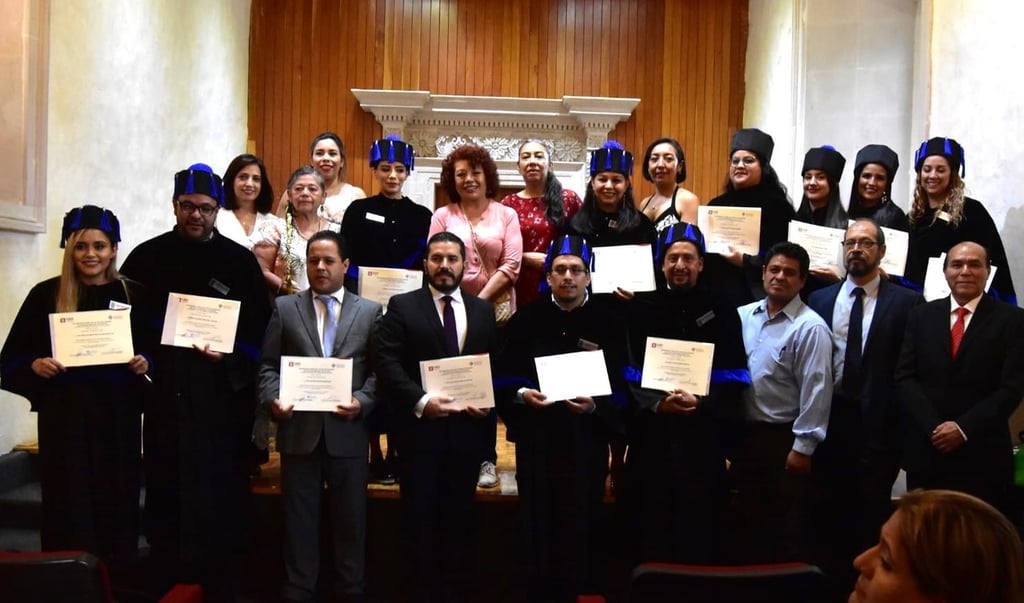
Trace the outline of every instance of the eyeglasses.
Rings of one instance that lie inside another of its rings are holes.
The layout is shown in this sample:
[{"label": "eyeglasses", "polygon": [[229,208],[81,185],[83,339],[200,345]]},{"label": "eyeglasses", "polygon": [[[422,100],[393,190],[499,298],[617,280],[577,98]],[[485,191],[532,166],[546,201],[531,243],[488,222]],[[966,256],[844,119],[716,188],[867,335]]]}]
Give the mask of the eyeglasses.
[{"label": "eyeglasses", "polygon": [[755,156],[747,155],[748,156],[733,158],[730,161],[730,165],[735,166],[743,165],[748,167],[757,163],[757,159]]},{"label": "eyeglasses", "polygon": [[871,249],[878,245],[876,241],[869,239],[860,239],[858,240],[844,240],[842,243],[844,248],[848,249],[852,249],[859,246],[860,248],[867,249]]},{"label": "eyeglasses", "polygon": [[578,276],[587,272],[586,268],[582,266],[557,266],[552,268],[552,272],[561,276],[565,275],[568,271],[574,276]]},{"label": "eyeglasses", "polygon": [[190,215],[194,212],[198,210],[203,217],[211,217],[217,210],[219,206],[205,205],[198,205],[188,202],[181,202],[177,204],[178,209],[186,215]]}]

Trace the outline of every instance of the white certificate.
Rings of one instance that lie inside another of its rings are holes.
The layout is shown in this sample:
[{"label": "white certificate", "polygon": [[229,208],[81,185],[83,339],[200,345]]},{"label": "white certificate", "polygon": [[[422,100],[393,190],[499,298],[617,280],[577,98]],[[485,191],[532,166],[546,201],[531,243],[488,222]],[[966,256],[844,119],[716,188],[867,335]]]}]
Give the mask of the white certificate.
[{"label": "white certificate", "polygon": [[471,406],[479,409],[495,407],[489,354],[481,354],[420,361],[420,370],[422,387],[427,392],[437,395],[446,395],[454,400],[445,407],[459,409]]},{"label": "white certificate", "polygon": [[379,303],[385,307],[392,296],[416,290],[423,286],[423,275],[422,271],[389,268],[367,267],[360,266],[358,272],[358,293],[361,297]]},{"label": "white certificate", "polygon": [[209,343],[210,350],[225,353],[232,353],[240,313],[241,301],[182,294],[171,292],[168,297],[165,320],[160,344],[190,348],[195,345],[202,349]]},{"label": "white certificate", "polygon": [[541,393],[549,400],[571,400],[580,396],[592,397],[612,394],[608,376],[603,350],[591,350],[539,357],[534,359]]},{"label": "white certificate", "polygon": [[808,252],[811,268],[828,268],[833,270],[839,275],[844,275],[843,249],[842,242],[845,237],[844,229],[830,228],[793,220],[789,222],[788,241],[799,244]]},{"label": "white certificate", "polygon": [[905,272],[908,255],[909,241],[909,233],[896,229],[884,227],[880,227],[885,236],[886,246],[886,251],[885,256],[882,260],[880,266],[888,275],[903,276]]},{"label": "white certificate", "polygon": [[761,218],[761,208],[727,207],[712,207],[701,205],[698,209],[698,225],[705,238],[707,253],[727,253],[730,245],[746,254],[759,255]]},{"label": "white certificate", "polygon": [[651,245],[623,245],[593,248],[593,252],[595,257],[591,283],[593,293],[612,293],[619,287],[631,292],[652,291],[656,289]]},{"label": "white certificate", "polygon": [[714,353],[714,344],[652,337],[647,337],[641,387],[669,392],[675,389],[681,389],[691,394],[704,396],[708,394]]},{"label": "white certificate", "polygon": [[100,310],[62,313],[53,313],[49,315],[52,357],[66,367],[128,363],[134,355],[130,319],[130,310]]},{"label": "white certificate", "polygon": [[324,411],[333,412],[339,404],[349,404],[352,399],[352,358],[281,356],[279,398],[284,406],[293,405],[295,411]]},{"label": "white certificate", "polygon": [[[943,266],[946,254],[944,253],[937,257],[929,257],[925,280],[923,287],[923,295],[926,301],[931,301],[951,295],[951,291],[945,277]],[[986,292],[990,289],[998,267],[993,265],[985,286]]]}]

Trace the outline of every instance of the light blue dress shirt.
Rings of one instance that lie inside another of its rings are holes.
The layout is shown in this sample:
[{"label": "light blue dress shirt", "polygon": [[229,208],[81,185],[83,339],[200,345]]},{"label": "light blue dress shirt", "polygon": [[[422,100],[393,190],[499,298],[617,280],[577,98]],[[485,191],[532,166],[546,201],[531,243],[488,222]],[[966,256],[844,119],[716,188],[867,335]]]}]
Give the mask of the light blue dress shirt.
[{"label": "light blue dress shirt", "polygon": [[743,337],[752,383],[744,392],[745,415],[748,421],[771,423],[793,423],[794,442],[793,450],[810,456],[825,437],[833,392],[831,334],[824,320],[797,297],[774,316],[769,316],[766,299],[737,308],[742,325]]}]

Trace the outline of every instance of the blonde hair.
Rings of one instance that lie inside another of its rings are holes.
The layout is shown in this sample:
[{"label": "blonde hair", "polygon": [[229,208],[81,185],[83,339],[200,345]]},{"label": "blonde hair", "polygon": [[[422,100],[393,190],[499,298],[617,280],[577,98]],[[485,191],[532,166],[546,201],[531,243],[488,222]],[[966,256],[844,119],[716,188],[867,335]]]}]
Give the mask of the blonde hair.
[{"label": "blonde hair", "polygon": [[1020,538],[1014,526],[998,511],[986,502],[964,493],[945,490],[914,490],[897,502],[897,511],[900,515],[899,538],[912,573],[923,595],[941,598],[948,603],[1017,603],[1024,600],[1024,554]]},{"label": "blonde hair", "polygon": [[[70,312],[77,311],[83,285],[78,276],[75,265],[73,254],[74,248],[81,238],[83,233],[90,229],[83,228],[73,232],[68,236],[64,253],[56,300],[56,312]],[[104,276],[111,281],[120,278],[116,267],[116,254],[117,244],[110,241],[115,253],[107,268]],[[109,238],[109,234],[104,232],[105,236]]]},{"label": "blonde hair", "polygon": [[[946,199],[940,210],[945,211],[949,216],[949,222],[953,227],[958,226],[963,216],[963,210],[965,195],[965,184],[958,173],[951,170],[949,188]],[[928,196],[924,189],[921,178],[921,172],[917,172],[912,208],[908,215],[911,224],[916,224],[924,215],[929,208]],[[932,224],[938,218],[938,212],[932,217]]]}]

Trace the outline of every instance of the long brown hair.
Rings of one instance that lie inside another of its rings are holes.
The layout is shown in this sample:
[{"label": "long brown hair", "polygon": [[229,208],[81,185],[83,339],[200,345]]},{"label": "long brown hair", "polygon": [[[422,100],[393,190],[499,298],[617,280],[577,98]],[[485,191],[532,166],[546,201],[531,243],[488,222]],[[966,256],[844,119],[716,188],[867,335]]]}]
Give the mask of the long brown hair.
[{"label": "long brown hair", "polygon": [[[78,304],[83,286],[76,269],[73,255],[74,249],[84,233],[89,228],[84,228],[72,232],[68,237],[64,252],[60,277],[57,291],[56,312],[73,312],[78,310]],[[110,281],[121,278],[116,267],[116,258],[117,244],[110,240],[109,234],[103,232],[112,246],[114,253],[104,275]]]},{"label": "long brown hair", "polygon": [[[949,225],[958,226],[962,218],[965,195],[965,185],[959,173],[951,169],[949,187],[945,201],[939,209],[946,212],[949,216]],[[911,224],[916,224],[929,209],[928,197],[922,183],[921,172],[917,172],[912,208],[908,215]],[[933,224],[938,215],[937,211],[932,220]]]}]

